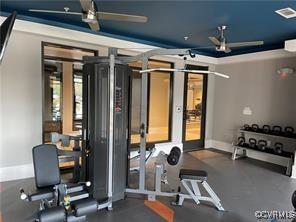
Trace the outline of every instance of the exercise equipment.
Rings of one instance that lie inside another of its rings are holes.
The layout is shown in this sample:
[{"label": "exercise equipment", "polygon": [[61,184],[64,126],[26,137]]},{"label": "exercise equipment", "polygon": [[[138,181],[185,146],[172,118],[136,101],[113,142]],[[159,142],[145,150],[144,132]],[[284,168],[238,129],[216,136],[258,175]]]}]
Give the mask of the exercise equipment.
[{"label": "exercise equipment", "polygon": [[284,128],[284,132],[285,136],[294,136],[294,128],[290,126],[288,126]]},{"label": "exercise equipment", "polygon": [[259,125],[257,124],[252,124],[251,129],[253,129],[251,130],[255,132],[259,131]]},{"label": "exercise equipment", "polygon": [[249,147],[253,149],[257,149],[257,140],[254,138],[250,138],[249,141]]},{"label": "exercise equipment", "polygon": [[[80,221],[86,221],[86,215],[97,211],[97,202],[91,197],[87,191],[90,182],[71,184],[67,184],[61,183],[60,172],[59,174],[58,150],[56,146],[52,144],[44,144],[34,147],[32,153],[34,166],[35,182],[37,190],[26,194],[23,188],[20,189],[21,199],[29,202],[40,201],[39,207],[39,211],[36,216],[36,220],[42,222],[50,222],[65,221],[69,222]],[[79,202],[83,200],[83,206]]]},{"label": "exercise equipment", "polygon": [[267,141],[265,140],[260,139],[262,140],[258,140],[258,145],[257,145],[259,150],[264,151],[266,150],[267,146]]},{"label": "exercise equipment", "polygon": [[281,154],[283,151],[283,144],[280,142],[276,142],[274,145],[274,150],[276,154]]},{"label": "exercise equipment", "polygon": [[251,130],[251,126],[250,128],[249,124],[244,124],[243,126],[243,130],[247,130],[247,131]]},{"label": "exercise equipment", "polygon": [[[51,149],[52,161],[56,161],[53,168],[46,158],[47,149],[42,150],[40,157],[35,157],[34,167],[36,171],[36,186],[41,183],[42,188],[49,187],[48,191],[29,196],[21,189],[21,197],[25,200],[41,200],[43,205],[40,207],[39,218],[48,218],[46,222],[55,217],[61,218],[65,217],[68,222],[86,220],[86,214],[102,209],[112,210],[113,202],[124,199],[127,193],[147,195],[149,200],[155,200],[157,196],[177,196],[181,199],[177,204],[181,206],[184,199],[193,199],[197,205],[200,200],[212,202],[220,210],[224,210],[218,197],[206,182],[206,171],[180,170],[180,181],[187,193],[175,192],[161,192],[161,183],[166,183],[166,176],[165,163],[176,165],[179,161],[181,153],[180,149],[175,147],[167,154],[160,152],[155,163],[155,190],[149,190],[145,188],[146,172],[146,159],[147,107],[148,75],[146,71],[148,66],[148,59],[153,56],[162,55],[176,55],[180,54],[188,55],[192,52],[188,49],[156,49],[131,57],[117,56],[117,49],[110,48],[108,57],[84,57],[83,76],[83,101],[82,148],[81,181],[87,181],[88,187],[77,183],[73,188],[66,184],[61,184],[58,169],[58,156],[56,147]],[[130,153],[127,145],[128,137],[128,96],[130,68],[128,62],[142,61],[141,96],[141,110],[139,172],[139,185],[138,189],[127,188],[127,178],[129,174],[128,158]],[[197,188],[198,183],[203,185],[210,195],[209,197],[202,196]],[[50,184],[46,183],[48,174],[51,179]],[[193,190],[186,183],[191,183]],[[44,144],[48,146],[55,146],[48,144]]]},{"label": "exercise equipment", "polygon": [[267,134],[271,132],[271,128],[270,125],[263,125],[262,128],[262,132],[267,133]]},{"label": "exercise equipment", "polygon": [[[172,205],[182,206],[185,199],[192,199],[197,205],[200,204],[200,201],[205,201],[214,204],[217,209],[221,211],[224,211],[221,201],[206,181],[208,175],[206,171],[199,170],[185,169],[180,169],[179,173],[179,177],[182,187],[181,186],[178,188],[178,192],[163,192],[161,189],[161,183],[168,184],[167,177],[167,170],[165,170],[165,163],[168,163],[170,165],[174,165],[178,164],[181,154],[181,150],[177,147],[173,147],[168,155],[161,150],[156,158],[155,165],[155,179],[154,190],[148,190],[142,191],[134,189],[127,189],[127,192],[130,193],[147,194],[150,201],[155,201],[157,196],[167,196],[176,197],[176,201],[172,202]],[[206,192],[207,192],[208,196],[203,196],[199,188],[199,185],[202,185]],[[181,192],[181,188],[183,188],[185,192]],[[174,161],[171,160],[174,159]]]},{"label": "exercise equipment", "polygon": [[181,151],[179,147],[173,147],[170,152],[167,158],[167,160],[168,164],[173,165],[173,166],[178,164],[179,159],[181,154]]},{"label": "exercise equipment", "polygon": [[[153,157],[154,154],[156,150],[155,145],[148,145],[146,148],[146,158],[145,160],[146,164],[150,161],[151,157]],[[139,160],[140,156],[140,154],[139,150],[133,151],[132,151],[130,147],[130,150],[129,163],[131,163],[131,161],[135,161]],[[129,167],[129,169],[131,172],[136,171],[138,172],[139,170],[139,166],[135,166],[133,167]],[[134,154],[135,153],[137,154]]]},{"label": "exercise equipment", "polygon": [[247,144],[245,140],[245,137],[241,137],[243,136],[239,137],[238,137],[237,141],[237,145],[241,146],[242,147],[248,146],[247,145]]},{"label": "exercise equipment", "polygon": [[280,126],[273,126],[272,131],[272,133],[276,135],[280,135],[282,132],[282,127]]},{"label": "exercise equipment", "polygon": [[[98,200],[107,200],[108,208],[112,210],[112,202],[124,199],[125,193],[127,172],[128,166],[127,159],[129,151],[127,145],[128,113],[128,91],[129,77],[131,70],[127,64],[115,57],[115,52],[110,51],[110,57],[84,57],[83,76],[83,102],[83,107],[84,119],[82,126],[84,135],[83,146],[87,155],[82,159],[84,180],[93,182],[90,191],[91,195]],[[146,147],[144,153],[146,160]]]}]

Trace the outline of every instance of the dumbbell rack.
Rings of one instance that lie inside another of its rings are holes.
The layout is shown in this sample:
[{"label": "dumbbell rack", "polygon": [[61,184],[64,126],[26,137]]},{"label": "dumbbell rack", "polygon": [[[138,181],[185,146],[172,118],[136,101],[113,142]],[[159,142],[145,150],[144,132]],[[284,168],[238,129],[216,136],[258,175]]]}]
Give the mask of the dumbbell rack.
[{"label": "dumbbell rack", "polygon": [[[286,152],[281,153],[283,154],[279,154],[271,152],[263,151],[258,149],[254,149],[250,147],[246,147],[240,146],[235,142],[233,142],[233,147],[232,160],[236,160],[242,158],[246,158],[247,156],[247,150],[251,150],[269,154],[272,155],[280,156],[287,159],[286,171],[286,175],[291,175],[292,171],[293,161],[294,163],[294,156],[296,159],[296,138],[293,138],[280,135],[269,134],[261,132],[257,132],[248,130],[245,130],[240,128],[238,131],[238,135],[243,137],[247,137],[244,135],[249,134],[254,135],[260,137],[267,137],[275,139],[278,141],[289,141],[294,144],[295,148],[294,153]],[[242,154],[238,154],[238,150],[242,150]]]}]

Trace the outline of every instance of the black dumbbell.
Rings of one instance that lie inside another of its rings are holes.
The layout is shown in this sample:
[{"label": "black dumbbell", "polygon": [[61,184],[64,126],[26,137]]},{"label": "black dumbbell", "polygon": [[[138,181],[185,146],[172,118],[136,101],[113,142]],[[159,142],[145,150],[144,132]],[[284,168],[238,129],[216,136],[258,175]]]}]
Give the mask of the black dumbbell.
[{"label": "black dumbbell", "polygon": [[267,147],[267,141],[265,140],[259,140],[258,143],[258,149],[263,150],[261,151],[265,151]]},{"label": "black dumbbell", "polygon": [[284,132],[286,136],[293,136],[294,132],[294,128],[290,126],[286,127],[285,126]]},{"label": "black dumbbell", "polygon": [[262,130],[264,133],[270,133],[271,132],[271,128],[270,125],[263,125]]},{"label": "black dumbbell", "polygon": [[249,141],[249,147],[255,149],[257,148],[257,140],[253,138],[250,138]]},{"label": "black dumbbell", "polygon": [[274,134],[278,135],[282,133],[282,127],[280,126],[273,126],[272,130],[273,134]]},{"label": "black dumbbell", "polygon": [[243,126],[243,130],[247,130],[247,131],[251,129],[251,128],[248,124],[244,124]]},{"label": "black dumbbell", "polygon": [[276,154],[281,154],[283,151],[283,144],[279,142],[276,142],[274,145],[274,149]]},{"label": "black dumbbell", "polygon": [[255,132],[259,131],[259,125],[257,124],[252,124],[251,129],[253,129],[251,130]]},{"label": "black dumbbell", "polygon": [[246,145],[245,138],[241,136],[242,137],[238,137],[237,141],[237,145],[239,146],[243,146],[242,147]]},{"label": "black dumbbell", "polygon": [[178,164],[180,156],[181,156],[181,151],[179,147],[173,147],[170,152],[167,158],[167,160],[168,164],[173,165],[174,165]]}]

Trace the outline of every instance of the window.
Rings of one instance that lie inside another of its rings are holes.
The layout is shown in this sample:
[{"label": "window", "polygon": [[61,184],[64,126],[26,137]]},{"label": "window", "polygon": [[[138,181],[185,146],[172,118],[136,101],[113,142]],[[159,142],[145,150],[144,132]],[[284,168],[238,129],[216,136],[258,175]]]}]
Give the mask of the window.
[{"label": "window", "polygon": [[82,56],[93,56],[97,55],[97,51],[60,45],[48,43],[43,43],[43,142],[50,142],[52,132],[56,132],[60,134],[80,134],[79,130],[81,130],[82,124],[82,83]]},{"label": "window", "polygon": [[44,101],[46,101],[43,106],[44,112],[43,111],[44,127],[44,131],[45,141],[49,141],[51,132],[56,132],[61,133],[62,119],[62,63],[50,60],[44,60],[44,83],[47,87],[44,88]]},{"label": "window", "polygon": [[[169,72],[149,72],[148,79],[148,93],[147,116],[147,143],[165,142],[171,140],[171,121],[172,97],[173,77],[173,73]],[[131,133],[130,140],[132,144],[136,144],[140,143],[140,136],[139,132],[140,126],[140,110],[141,102],[140,98],[141,94],[141,75],[137,72],[133,72],[131,79],[131,105],[131,119],[130,117]],[[150,60],[148,64],[149,68],[163,67],[164,68],[172,68],[172,63],[160,61]],[[128,64],[134,69],[141,69],[141,62],[135,62]]]},{"label": "window", "polygon": [[73,131],[81,130],[82,128],[82,102],[83,104],[82,97],[82,84],[83,86],[82,77],[82,65],[80,64],[74,64],[73,70],[74,88],[74,96],[73,119]]}]

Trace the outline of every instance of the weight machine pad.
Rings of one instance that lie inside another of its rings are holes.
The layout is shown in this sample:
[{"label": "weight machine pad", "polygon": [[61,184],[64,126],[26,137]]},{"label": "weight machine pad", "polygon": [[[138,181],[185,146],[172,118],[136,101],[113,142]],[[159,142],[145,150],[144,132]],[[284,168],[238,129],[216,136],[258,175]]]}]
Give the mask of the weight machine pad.
[{"label": "weight machine pad", "polygon": [[77,217],[83,216],[88,214],[93,213],[97,211],[98,205],[97,201],[93,198],[85,198],[87,199],[82,199],[74,202],[72,203],[72,207],[74,211],[74,215]]},{"label": "weight machine pad", "polygon": [[65,221],[66,215],[66,213],[63,207],[61,206],[57,207],[48,208],[44,210],[38,212],[38,216],[39,222],[60,222]]},{"label": "weight machine pad", "polygon": [[207,175],[208,175],[206,171],[199,170],[185,169],[181,169],[179,175],[179,177],[181,180],[186,179],[193,180],[197,180],[206,181],[207,179]]},{"label": "weight machine pad", "polygon": [[49,187],[51,188],[46,188],[38,189],[34,191],[30,192],[30,194],[28,196],[29,201],[34,201],[46,199],[50,199],[54,198],[53,187]]}]

